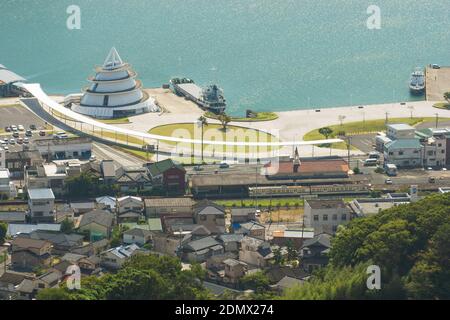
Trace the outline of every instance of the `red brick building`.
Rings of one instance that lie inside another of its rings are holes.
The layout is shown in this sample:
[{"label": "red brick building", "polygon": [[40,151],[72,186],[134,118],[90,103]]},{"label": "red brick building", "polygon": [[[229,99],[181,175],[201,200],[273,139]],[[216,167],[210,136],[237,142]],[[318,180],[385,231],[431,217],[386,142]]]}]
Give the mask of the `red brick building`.
[{"label": "red brick building", "polygon": [[183,166],[177,164],[170,159],[168,159],[163,161],[150,164],[147,166],[154,186],[159,185],[167,192],[173,194],[184,194],[186,187],[186,171]]}]

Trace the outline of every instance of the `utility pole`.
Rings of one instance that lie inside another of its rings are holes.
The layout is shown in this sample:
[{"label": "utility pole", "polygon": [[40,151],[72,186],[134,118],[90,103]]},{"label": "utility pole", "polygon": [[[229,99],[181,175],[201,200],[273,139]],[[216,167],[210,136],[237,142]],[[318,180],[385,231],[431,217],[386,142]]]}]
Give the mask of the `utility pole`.
[{"label": "utility pole", "polygon": [[385,120],[385,124],[388,124],[389,120],[389,112],[387,112],[385,113],[386,119]]},{"label": "utility pole", "polygon": [[438,128],[439,124],[439,114],[437,113],[435,114],[436,118],[436,130]]}]

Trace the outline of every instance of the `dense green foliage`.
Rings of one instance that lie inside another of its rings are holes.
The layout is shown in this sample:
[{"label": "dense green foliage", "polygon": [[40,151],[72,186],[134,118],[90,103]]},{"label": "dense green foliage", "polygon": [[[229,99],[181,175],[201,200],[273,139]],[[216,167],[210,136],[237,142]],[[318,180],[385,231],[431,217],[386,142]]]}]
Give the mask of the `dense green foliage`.
[{"label": "dense green foliage", "polygon": [[5,239],[8,227],[6,223],[0,222],[0,244],[4,244],[3,243]]},{"label": "dense green foliage", "polygon": [[210,298],[209,294],[198,279],[198,275],[196,269],[192,271],[182,271],[181,263],[178,259],[170,257],[162,257],[154,255],[144,255],[141,254],[133,256],[116,274],[107,274],[101,277],[95,276],[83,278],[81,286],[81,290],[69,291],[65,288],[53,289],[47,289],[40,291],[37,297],[40,300],[103,300],[107,299],[112,300],[139,300],[162,299],[166,300],[185,299],[206,299]]},{"label": "dense green foliage", "polygon": [[[341,228],[333,242],[333,246],[330,253],[331,263],[327,268],[313,278],[311,282],[299,288],[295,288],[286,293],[286,298],[293,299],[339,299],[343,298],[362,299],[368,298],[399,299],[450,299],[450,194],[445,195],[435,195],[413,204],[399,206],[370,217],[352,220],[345,228]],[[382,286],[380,291],[370,291],[364,286],[368,276],[365,272],[367,266],[371,264],[380,266]]]},{"label": "dense green foliage", "polygon": [[61,223],[61,232],[66,233],[64,234],[69,234],[73,232],[74,228],[74,222],[66,218]]},{"label": "dense green foliage", "polygon": [[101,195],[109,195],[114,196],[118,194],[118,189],[116,185],[106,184],[100,181],[98,177],[94,175],[89,172],[82,172],[81,174],[76,176],[70,177],[65,180],[65,192],[69,198],[92,198]]}]

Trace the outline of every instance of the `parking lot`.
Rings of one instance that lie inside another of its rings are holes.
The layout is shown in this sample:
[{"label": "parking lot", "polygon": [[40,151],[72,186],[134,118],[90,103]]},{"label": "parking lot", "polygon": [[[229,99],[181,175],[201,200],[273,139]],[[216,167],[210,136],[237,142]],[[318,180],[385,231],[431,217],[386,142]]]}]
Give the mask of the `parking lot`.
[{"label": "parking lot", "polygon": [[34,125],[39,128],[45,126],[45,122],[24,107],[20,105],[16,105],[12,106],[0,106],[0,114],[1,112],[0,121],[0,128],[2,132],[5,130],[5,127],[13,125],[24,125],[25,129],[29,129],[30,125]]}]

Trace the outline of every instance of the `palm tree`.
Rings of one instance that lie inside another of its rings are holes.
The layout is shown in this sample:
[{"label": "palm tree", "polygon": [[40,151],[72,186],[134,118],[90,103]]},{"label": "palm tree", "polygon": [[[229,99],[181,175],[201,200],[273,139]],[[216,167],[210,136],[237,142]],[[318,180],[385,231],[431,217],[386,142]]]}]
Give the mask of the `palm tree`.
[{"label": "palm tree", "polygon": [[450,103],[450,92],[446,92],[445,94],[444,92],[444,97],[446,101]]},{"label": "palm tree", "polygon": [[325,136],[326,140],[327,139],[332,135],[333,131],[332,129],[328,127],[324,127],[319,129],[319,133],[324,136]]},{"label": "palm tree", "polygon": [[218,120],[220,121],[223,128],[223,131],[226,131],[227,125],[231,122],[231,118],[227,115],[224,113],[223,113],[219,115]]},{"label": "palm tree", "polygon": [[198,119],[198,121],[201,126],[201,157],[202,165],[204,162],[204,126],[208,126],[208,122],[206,117],[202,116]]}]

